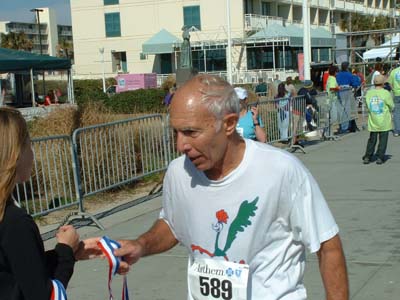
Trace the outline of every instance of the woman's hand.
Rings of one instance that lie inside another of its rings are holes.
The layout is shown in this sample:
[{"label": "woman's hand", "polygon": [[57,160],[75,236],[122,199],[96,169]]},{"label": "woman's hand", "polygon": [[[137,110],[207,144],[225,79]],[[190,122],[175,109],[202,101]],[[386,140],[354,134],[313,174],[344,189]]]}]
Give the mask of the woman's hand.
[{"label": "woman's hand", "polygon": [[258,106],[252,106],[251,108],[252,118],[253,116],[253,121],[254,123],[258,123],[258,114],[259,114],[258,110]]},{"label": "woman's hand", "polygon": [[75,229],[72,225],[67,225],[59,228],[58,232],[57,232],[56,236],[58,243],[62,243],[68,245],[72,248],[74,252],[78,249],[79,243],[79,235]]}]

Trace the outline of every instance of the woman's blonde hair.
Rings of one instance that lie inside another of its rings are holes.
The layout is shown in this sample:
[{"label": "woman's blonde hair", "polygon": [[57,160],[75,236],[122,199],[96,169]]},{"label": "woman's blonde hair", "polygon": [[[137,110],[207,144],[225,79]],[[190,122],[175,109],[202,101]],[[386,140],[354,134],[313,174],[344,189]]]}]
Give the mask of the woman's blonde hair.
[{"label": "woman's blonde hair", "polygon": [[26,123],[23,117],[18,110],[7,108],[0,108],[0,139],[1,143],[0,150],[0,221],[3,220],[6,203],[10,197],[15,186],[16,170],[17,162],[29,135],[28,132]]}]

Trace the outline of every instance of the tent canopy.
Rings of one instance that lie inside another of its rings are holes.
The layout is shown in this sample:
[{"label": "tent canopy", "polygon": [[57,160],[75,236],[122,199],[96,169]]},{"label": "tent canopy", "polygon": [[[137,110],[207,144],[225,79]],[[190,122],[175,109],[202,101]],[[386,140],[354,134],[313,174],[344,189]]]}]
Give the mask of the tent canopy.
[{"label": "tent canopy", "polygon": [[13,50],[12,49],[0,48],[0,72],[7,72],[26,71],[31,69],[36,70],[67,70],[71,68],[71,61],[68,59],[54,57],[50,56],[33,54],[29,52]]},{"label": "tent canopy", "polygon": [[[366,60],[371,59],[375,59],[379,57],[381,58],[385,58],[389,56],[389,54],[391,58],[396,56],[396,49],[399,45],[400,40],[400,36],[396,35],[388,41],[379,46],[384,48],[375,48],[367,51],[363,53],[363,59]],[[386,47],[383,46],[388,46]]]},{"label": "tent canopy", "polygon": [[175,45],[181,43],[181,40],[163,28],[161,31],[160,31],[148,40],[142,44],[142,52],[145,54],[154,54],[173,53]]}]

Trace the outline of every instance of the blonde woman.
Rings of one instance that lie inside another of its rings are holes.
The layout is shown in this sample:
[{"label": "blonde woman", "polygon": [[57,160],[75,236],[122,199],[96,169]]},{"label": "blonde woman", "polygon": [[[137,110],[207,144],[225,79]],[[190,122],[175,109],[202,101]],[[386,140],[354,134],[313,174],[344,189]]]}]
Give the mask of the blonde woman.
[{"label": "blonde woman", "polygon": [[45,252],[43,243],[37,226],[30,215],[23,210],[13,198],[12,193],[17,184],[26,181],[30,178],[33,161],[33,153],[30,140],[25,121],[17,110],[5,108],[0,108],[0,138],[1,142],[0,155],[0,299],[25,300],[42,300],[59,299],[60,293],[65,294],[65,290],[72,275],[75,261],[74,254],[78,247],[80,237],[72,226],[62,226],[56,235],[58,243],[54,250]]}]

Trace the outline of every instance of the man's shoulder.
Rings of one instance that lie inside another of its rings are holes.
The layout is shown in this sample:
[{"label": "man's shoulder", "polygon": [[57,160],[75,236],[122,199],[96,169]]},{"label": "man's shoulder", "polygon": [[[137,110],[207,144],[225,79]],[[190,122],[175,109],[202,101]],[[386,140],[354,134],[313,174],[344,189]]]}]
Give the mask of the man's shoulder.
[{"label": "man's shoulder", "polygon": [[184,155],[182,155],[172,160],[169,164],[168,169],[173,169],[183,167],[185,162],[186,156]]},{"label": "man's shoulder", "polygon": [[294,155],[285,150],[272,146],[268,144],[252,141],[251,140],[252,144],[250,144],[253,148],[252,155],[256,156],[258,162],[263,161],[268,161],[273,164],[285,165],[286,164],[291,165],[296,164],[301,162]]}]

